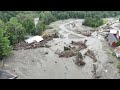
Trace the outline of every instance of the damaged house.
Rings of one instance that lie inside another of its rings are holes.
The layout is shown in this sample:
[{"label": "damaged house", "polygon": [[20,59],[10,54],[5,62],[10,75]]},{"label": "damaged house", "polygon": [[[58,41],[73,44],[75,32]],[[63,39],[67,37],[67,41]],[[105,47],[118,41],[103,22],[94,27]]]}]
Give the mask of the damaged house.
[{"label": "damaged house", "polygon": [[110,46],[116,47],[117,46],[117,42],[118,42],[116,37],[115,36],[115,35],[110,33],[108,36],[108,39]]},{"label": "damaged house", "polygon": [[120,29],[119,31],[114,29],[111,29],[109,35],[108,34],[108,39],[110,46],[116,47],[117,45],[118,47],[118,43],[120,39]]}]

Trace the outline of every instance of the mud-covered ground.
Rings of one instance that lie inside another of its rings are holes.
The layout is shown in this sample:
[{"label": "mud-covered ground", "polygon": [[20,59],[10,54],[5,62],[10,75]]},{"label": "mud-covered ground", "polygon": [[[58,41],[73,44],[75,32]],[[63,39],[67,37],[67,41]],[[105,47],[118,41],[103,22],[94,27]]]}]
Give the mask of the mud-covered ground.
[{"label": "mud-covered ground", "polygon": [[[76,32],[87,30],[87,31],[91,31],[95,29],[88,27],[82,25],[82,19],[70,19],[66,20],[62,20],[51,23],[50,26],[54,28],[48,30],[58,30],[59,32],[63,37],[54,39],[48,42],[48,44],[52,47],[48,48],[44,48],[46,47],[41,48],[25,50],[22,50],[14,51],[14,55],[13,55],[7,59],[6,58],[4,70],[5,69],[10,70],[14,72],[18,75],[18,79],[89,79],[94,78],[95,74],[93,73],[94,69],[93,68],[93,63],[96,67],[96,76],[100,78],[101,79],[116,79],[120,78],[120,75],[118,70],[116,66],[116,64],[118,61],[116,57],[112,55],[113,49],[112,51],[107,42],[101,34],[101,30],[100,32],[98,28],[98,31],[92,32],[92,35],[89,37],[83,35]],[[69,45],[71,42],[72,41],[84,41],[86,38],[87,42],[88,43],[86,43],[88,47],[86,49],[79,51],[83,54],[82,55],[89,49],[91,50],[95,53],[97,60],[98,61],[94,63],[92,59],[90,57],[86,56],[84,56],[84,61],[87,63],[83,66],[78,66],[74,63],[75,57],[65,58],[61,57],[61,58],[57,55],[59,54],[55,54],[56,51],[63,51],[65,45]],[[75,25],[75,27],[73,28],[70,23],[74,23]],[[48,54],[45,53],[48,52]]]}]

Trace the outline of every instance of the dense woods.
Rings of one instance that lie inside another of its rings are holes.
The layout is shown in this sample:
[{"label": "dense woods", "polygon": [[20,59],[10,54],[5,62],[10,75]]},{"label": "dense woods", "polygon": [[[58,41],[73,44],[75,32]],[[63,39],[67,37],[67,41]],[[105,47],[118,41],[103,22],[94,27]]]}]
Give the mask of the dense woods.
[{"label": "dense woods", "polygon": [[[120,15],[120,11],[87,11],[0,11],[0,59],[4,58],[6,56],[10,55],[12,49],[12,45],[14,45],[24,40],[26,35],[41,35],[44,30],[45,30],[46,26],[50,24],[50,23],[58,20],[62,20],[70,18],[81,19],[85,19],[84,23],[82,24],[93,27],[97,27],[103,24],[103,22],[102,18],[113,17]],[[34,23],[34,19],[35,17],[39,17],[39,21],[36,27],[35,27]]]},{"label": "dense woods", "polygon": [[99,17],[97,16],[93,16],[95,17],[86,17],[83,23],[83,25],[89,26],[92,27],[97,27],[103,24],[103,20]]}]

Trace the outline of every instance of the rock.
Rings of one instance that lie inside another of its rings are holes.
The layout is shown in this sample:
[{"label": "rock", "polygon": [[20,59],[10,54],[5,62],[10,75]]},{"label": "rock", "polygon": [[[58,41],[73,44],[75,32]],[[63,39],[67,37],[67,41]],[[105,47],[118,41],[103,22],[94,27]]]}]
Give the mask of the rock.
[{"label": "rock", "polygon": [[55,63],[57,63],[56,60]]},{"label": "rock", "polygon": [[81,61],[75,63],[79,66],[82,66],[86,64],[85,62]]},{"label": "rock", "polygon": [[49,48],[51,46],[49,45],[45,45],[46,48]]},{"label": "rock", "polygon": [[43,53],[46,54],[48,54],[48,52]]},{"label": "rock", "polygon": [[101,75],[96,75],[97,80],[99,78],[101,78]]},{"label": "rock", "polygon": [[108,61],[108,63],[112,63],[111,64],[115,62],[113,61]]},{"label": "rock", "polygon": [[107,73],[108,71],[109,70],[105,70],[103,71]]},{"label": "rock", "polygon": [[64,51],[69,50],[70,50],[70,47],[68,47],[64,46]]},{"label": "rock", "polygon": [[54,45],[59,45],[57,43]]}]

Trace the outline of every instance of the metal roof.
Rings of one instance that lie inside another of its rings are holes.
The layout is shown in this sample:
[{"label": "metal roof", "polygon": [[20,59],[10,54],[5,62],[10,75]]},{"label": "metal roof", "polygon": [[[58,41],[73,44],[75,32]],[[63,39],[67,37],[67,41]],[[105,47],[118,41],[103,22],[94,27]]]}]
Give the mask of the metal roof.
[{"label": "metal roof", "polygon": [[110,43],[117,42],[118,42],[116,37],[112,34],[111,33],[108,35],[108,39]]}]

